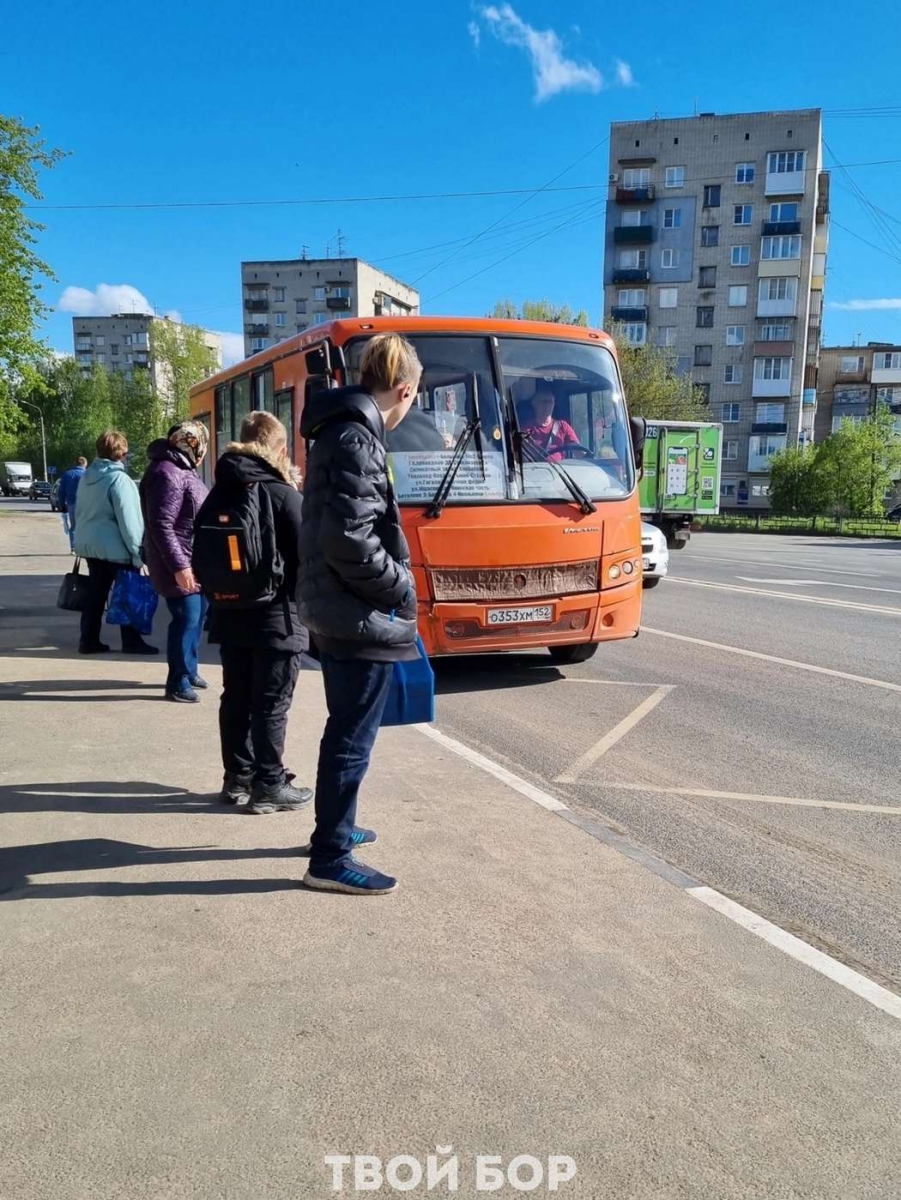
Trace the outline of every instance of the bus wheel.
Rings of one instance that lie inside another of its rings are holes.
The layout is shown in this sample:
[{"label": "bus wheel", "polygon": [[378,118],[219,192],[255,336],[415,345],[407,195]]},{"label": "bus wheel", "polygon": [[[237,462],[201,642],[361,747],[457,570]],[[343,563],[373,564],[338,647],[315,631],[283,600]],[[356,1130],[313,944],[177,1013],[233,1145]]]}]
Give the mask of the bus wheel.
[{"label": "bus wheel", "polygon": [[592,658],[598,650],[598,643],[580,643],[577,644],[549,646],[548,649],[551,659],[554,663],[562,665],[580,663],[584,662]]}]

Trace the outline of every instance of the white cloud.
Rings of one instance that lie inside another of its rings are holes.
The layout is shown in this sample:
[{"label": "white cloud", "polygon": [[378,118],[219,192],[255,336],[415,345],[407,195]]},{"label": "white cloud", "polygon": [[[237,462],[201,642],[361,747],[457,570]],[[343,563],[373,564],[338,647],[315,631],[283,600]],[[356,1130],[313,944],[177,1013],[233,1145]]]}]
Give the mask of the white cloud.
[{"label": "white cloud", "polygon": [[509,3],[499,7],[492,5],[482,8],[481,14],[488,27],[497,39],[505,44],[525,50],[531,60],[535,89],[535,99],[540,102],[560,93],[571,90],[599,92],[604,85],[602,75],[595,66],[589,62],[579,63],[564,56],[561,38],[553,29],[538,30],[522,20]]},{"label": "white cloud", "polygon": [[179,324],[183,323],[183,318],[181,312],[175,309],[164,310],[163,317],[165,318]]},{"label": "white cloud", "polygon": [[856,299],[844,302],[827,302],[827,307],[835,310],[848,311],[868,311],[891,310],[901,310],[901,298],[875,298],[873,299]]},{"label": "white cloud", "polygon": [[634,86],[635,82],[633,73],[630,65],[621,59],[616,59],[616,75],[617,81],[621,86],[628,87]]},{"label": "white cloud", "polygon": [[470,21],[468,27],[468,31],[471,38],[476,49],[479,49],[481,41],[481,31],[477,21]]},{"label": "white cloud", "polygon": [[223,367],[231,366],[245,358],[244,348],[244,338],[242,333],[222,332],[217,332],[221,342]]},{"label": "white cloud", "polygon": [[57,307],[60,311],[69,312],[79,316],[104,316],[125,313],[143,313],[152,315],[154,310],[148,299],[137,288],[127,284],[117,284],[113,285],[102,283],[93,291],[85,288],[72,286],[66,287],[58,302]]}]

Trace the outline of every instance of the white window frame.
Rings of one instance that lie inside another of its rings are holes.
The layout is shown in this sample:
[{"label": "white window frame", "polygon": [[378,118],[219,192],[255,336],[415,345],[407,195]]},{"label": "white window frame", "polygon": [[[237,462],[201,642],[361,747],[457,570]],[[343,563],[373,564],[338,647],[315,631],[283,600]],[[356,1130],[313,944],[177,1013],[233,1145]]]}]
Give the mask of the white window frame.
[{"label": "white window frame", "polygon": [[864,372],[864,356],[849,356],[841,357],[839,373],[844,374],[854,374]]},{"label": "white window frame", "polygon": [[[783,324],[771,322],[767,322],[760,325],[757,340],[773,342],[793,340],[791,327],[787,324]],[[774,335],[774,331],[781,331],[778,337]]]},{"label": "white window frame", "polygon": [[643,270],[647,269],[647,249],[640,249],[630,248],[619,250],[617,258],[617,265],[619,269],[638,270]]},{"label": "white window frame", "polygon": [[681,207],[663,208],[663,229],[677,229],[682,227],[682,211]]},{"label": "white window frame", "polygon": [[274,323],[276,327],[286,327],[286,313],[282,312],[278,312],[274,314]]},{"label": "white window frame", "polygon": [[760,380],[791,381],[793,358],[781,356],[765,356],[755,358],[754,367],[754,378]]},{"label": "white window frame", "polygon": [[647,187],[650,185],[650,168],[646,167],[639,168],[624,168],[622,185],[624,189],[631,190]]},{"label": "white window frame", "polygon": [[647,322],[630,322],[623,326],[624,332],[627,339],[631,345],[636,346],[645,345],[647,341]]},{"label": "white window frame", "polygon": [[881,385],[876,388],[876,399],[877,403],[885,404],[890,406],[901,403],[901,388],[897,385]]},{"label": "white window frame", "polygon": [[325,286],[316,286],[313,290],[313,298],[317,301],[324,301],[326,298],[326,290]]},{"label": "white window frame", "polygon": [[790,260],[799,259],[801,255],[801,235],[796,233],[791,235],[768,235],[761,238],[761,257],[762,261]]},{"label": "white window frame", "polygon": [[736,245],[731,248],[730,262],[733,267],[745,267],[750,265],[751,255],[751,249],[750,245]]},{"label": "white window frame", "polygon": [[661,309],[676,309],[678,306],[678,287],[661,287],[658,292],[658,307]]},{"label": "white window frame", "polygon": [[744,346],[745,342],[745,325],[728,325],[726,328],[726,345],[734,347]]},{"label": "white window frame", "polygon": [[684,186],[685,178],[685,166],[669,166],[665,168],[665,188],[680,188]]},{"label": "white window frame", "polygon": [[267,348],[268,348],[268,339],[264,337],[253,337],[251,340],[251,353],[257,353]]},{"label": "white window frame", "polygon": [[763,299],[767,301],[777,301],[782,300],[795,302],[797,298],[797,280],[792,276],[773,276],[761,278],[761,282],[766,293]]},{"label": "white window frame", "polygon": [[901,352],[895,351],[879,351],[874,357],[873,369],[878,370],[897,370],[901,369]]},{"label": "white window frame", "polygon": [[724,441],[723,446],[723,461],[737,461],[739,454],[739,443],[737,439],[729,439]]},{"label": "white window frame", "polygon": [[639,227],[646,223],[647,214],[646,210],[634,209],[625,209],[621,215],[620,226],[624,228],[630,228]]},{"label": "white window frame", "polygon": [[749,204],[739,204],[733,206],[733,225],[743,227],[752,225],[753,220],[753,205]]},{"label": "white window frame", "polygon": [[640,288],[626,289],[618,290],[617,307],[642,307],[646,305],[646,289]]},{"label": "white window frame", "polygon": [[721,409],[721,423],[726,424],[736,424],[740,422],[741,418],[741,404],[738,402],[727,402],[722,404]]},{"label": "white window frame", "polygon": [[777,152],[769,152],[767,162],[767,174],[801,173],[805,168],[805,157],[806,153],[803,149]]},{"label": "white window frame", "polygon": [[753,184],[755,180],[756,166],[755,162],[744,162],[736,164],[735,184]]},{"label": "white window frame", "polygon": [[728,307],[746,307],[748,302],[748,285],[730,285],[728,293]]},{"label": "white window frame", "polygon": [[95,339],[95,347],[101,347],[105,346],[106,340],[104,335],[98,334]]},{"label": "white window frame", "polygon": [[677,338],[677,326],[658,326],[658,345],[662,347],[669,348],[675,346]]},{"label": "white window frame", "polygon": [[[720,244],[720,227],[717,223],[716,225],[702,225],[700,235],[700,249],[706,249],[717,248]],[[707,239],[712,235],[712,240]]]},{"label": "white window frame", "polygon": [[661,269],[676,269],[679,265],[679,252],[677,248],[664,248],[661,253]]}]

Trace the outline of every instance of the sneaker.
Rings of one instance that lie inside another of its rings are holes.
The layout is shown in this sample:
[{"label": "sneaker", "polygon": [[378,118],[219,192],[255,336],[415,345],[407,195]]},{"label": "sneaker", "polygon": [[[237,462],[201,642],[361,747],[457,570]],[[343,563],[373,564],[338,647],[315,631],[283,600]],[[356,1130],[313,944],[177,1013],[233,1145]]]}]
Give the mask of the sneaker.
[{"label": "sneaker", "polygon": [[128,646],[122,646],[122,654],[146,656],[154,656],[160,653],[160,649],[142,640]]},{"label": "sneaker", "polygon": [[313,801],[313,791],[308,788],[295,788],[287,778],[281,784],[268,788],[255,783],[252,788],[250,801],[247,807],[247,812],[258,815],[264,815],[279,811],[298,811],[308,806]]},{"label": "sneaker", "polygon": [[194,690],[188,686],[182,686],[180,689],[169,691],[168,689],[165,694],[168,700],[181,703],[198,703],[200,698]]},{"label": "sneaker", "polygon": [[79,654],[86,655],[105,653],[110,651],[110,645],[98,642],[93,644],[80,643],[78,649]]},{"label": "sneaker", "polygon": [[234,773],[226,772],[224,776],[222,789],[218,797],[220,802],[235,805],[250,802],[252,782],[251,777],[243,778]]},{"label": "sneaker", "polygon": [[304,885],[312,889],[362,895],[373,894],[386,894],[397,889],[398,881],[394,878],[365,865],[350,855],[335,864],[323,867],[309,867],[303,879]]},{"label": "sneaker", "polygon": [[[375,844],[378,840],[378,834],[373,830],[367,829],[355,826],[352,833],[351,838],[352,845],[356,848],[361,845],[368,844]],[[302,856],[309,856],[312,851],[312,844],[308,843],[298,849],[297,853]]]},{"label": "sneaker", "polygon": [[196,675],[190,678],[190,683],[193,688],[204,690],[209,689],[209,683],[199,675]]}]

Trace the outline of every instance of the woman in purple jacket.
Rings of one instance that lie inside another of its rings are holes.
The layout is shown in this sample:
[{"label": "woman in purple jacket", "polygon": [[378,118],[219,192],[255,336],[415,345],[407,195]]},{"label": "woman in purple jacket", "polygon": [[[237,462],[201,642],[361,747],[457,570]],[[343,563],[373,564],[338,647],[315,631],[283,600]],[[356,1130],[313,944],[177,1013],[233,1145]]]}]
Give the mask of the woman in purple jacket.
[{"label": "woman in purple jacket", "polygon": [[153,586],[165,598],[171,614],[167,645],[168,671],[166,697],[176,702],[195,703],[200,699],[195,689],[208,687],[198,673],[198,654],[206,604],[192,571],[191,560],[195,518],[207,494],[207,488],[196,473],[208,449],[208,432],[200,422],[186,421],[172,427],[165,438],[154,441],[148,448],[149,464],[139,485],[145,526],[143,552]]}]

